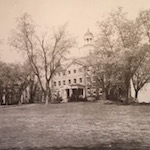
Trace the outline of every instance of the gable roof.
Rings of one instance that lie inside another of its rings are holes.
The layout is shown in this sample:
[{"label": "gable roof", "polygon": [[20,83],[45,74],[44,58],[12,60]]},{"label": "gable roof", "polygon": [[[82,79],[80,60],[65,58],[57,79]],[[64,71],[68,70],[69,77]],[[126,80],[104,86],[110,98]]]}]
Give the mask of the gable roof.
[{"label": "gable roof", "polygon": [[77,64],[82,66],[85,67],[89,66],[90,65],[87,60],[83,57],[82,58],[78,58],[74,59],[76,58],[72,59],[69,59],[62,63],[61,66],[58,67],[56,71],[57,73],[65,71],[65,70],[73,64]]}]

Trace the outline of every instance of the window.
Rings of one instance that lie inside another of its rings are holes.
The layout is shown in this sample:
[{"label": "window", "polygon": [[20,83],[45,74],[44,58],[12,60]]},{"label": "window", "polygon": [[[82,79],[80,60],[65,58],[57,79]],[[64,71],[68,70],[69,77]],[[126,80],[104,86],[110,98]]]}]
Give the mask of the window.
[{"label": "window", "polygon": [[62,74],[58,73],[59,76]]},{"label": "window", "polygon": [[58,82],[59,86],[61,86],[61,81]]},{"label": "window", "polygon": [[89,77],[87,77],[87,82],[91,82],[91,78]]},{"label": "window", "polygon": [[74,79],[74,83],[76,83],[76,79]]},{"label": "window", "polygon": [[71,84],[71,80],[69,78],[68,83]]},{"label": "window", "polygon": [[74,70],[74,73],[76,73],[76,70]]},{"label": "window", "polygon": [[79,68],[79,72],[82,72],[82,68]]},{"label": "window", "polygon": [[82,83],[82,78],[79,78],[80,83]]},{"label": "window", "polygon": [[63,80],[63,85],[65,85],[65,80]]},{"label": "window", "polygon": [[63,72],[63,75],[65,75],[65,72]]},{"label": "window", "polygon": [[68,74],[71,74],[71,71],[68,71]]},{"label": "window", "polygon": [[92,80],[94,81],[92,82],[96,82],[96,76],[94,76]]},{"label": "window", "polygon": [[88,94],[91,94],[90,90],[89,92],[88,90]]},{"label": "window", "polygon": [[56,82],[54,82],[54,86],[56,86]]}]

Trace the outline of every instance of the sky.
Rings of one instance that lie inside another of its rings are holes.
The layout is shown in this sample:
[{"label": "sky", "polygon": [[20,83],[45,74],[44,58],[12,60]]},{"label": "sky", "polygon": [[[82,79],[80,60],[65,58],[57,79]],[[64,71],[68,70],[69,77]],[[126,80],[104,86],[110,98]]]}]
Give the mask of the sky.
[{"label": "sky", "polygon": [[68,29],[71,34],[77,38],[77,42],[81,45],[83,38],[84,34],[87,30],[89,28],[91,32],[96,33],[96,22],[102,20],[104,16],[108,14],[111,10],[115,9],[120,6],[124,8],[124,11],[127,11],[130,19],[135,18],[141,9],[150,9],[150,0],[0,0],[0,60],[10,63],[17,63],[23,60],[21,53],[18,52],[8,45],[8,39],[11,35],[11,30],[16,28],[16,18],[21,16],[22,14],[26,12],[30,14],[37,25],[43,28],[47,29],[54,26],[59,26],[68,23]]}]

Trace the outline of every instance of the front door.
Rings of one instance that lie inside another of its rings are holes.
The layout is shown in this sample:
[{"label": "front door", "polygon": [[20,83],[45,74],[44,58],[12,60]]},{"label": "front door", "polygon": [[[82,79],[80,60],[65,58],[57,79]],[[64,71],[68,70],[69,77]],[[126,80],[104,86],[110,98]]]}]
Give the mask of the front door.
[{"label": "front door", "polygon": [[72,89],[73,96],[76,102],[77,100],[78,102],[79,98],[83,97],[83,89]]}]

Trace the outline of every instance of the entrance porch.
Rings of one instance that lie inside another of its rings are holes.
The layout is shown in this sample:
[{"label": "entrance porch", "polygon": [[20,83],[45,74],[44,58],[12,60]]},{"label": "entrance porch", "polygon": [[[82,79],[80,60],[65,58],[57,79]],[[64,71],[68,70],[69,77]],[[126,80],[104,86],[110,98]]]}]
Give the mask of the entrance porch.
[{"label": "entrance porch", "polygon": [[67,101],[71,100],[76,101],[81,100],[79,99],[84,99],[86,96],[85,90],[85,86],[80,84],[73,84],[65,88],[66,98],[67,96]]}]

